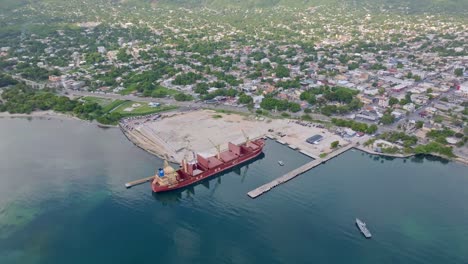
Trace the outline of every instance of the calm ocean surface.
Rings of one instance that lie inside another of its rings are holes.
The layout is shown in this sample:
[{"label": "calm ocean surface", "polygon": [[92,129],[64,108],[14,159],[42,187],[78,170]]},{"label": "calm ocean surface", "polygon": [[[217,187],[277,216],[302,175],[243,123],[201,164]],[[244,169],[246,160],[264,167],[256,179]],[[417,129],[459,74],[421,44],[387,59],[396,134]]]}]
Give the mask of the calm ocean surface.
[{"label": "calm ocean surface", "polygon": [[[191,188],[176,193],[152,194],[149,183],[126,190],[124,182],[152,175],[162,161],[131,144],[118,129],[101,129],[92,124],[76,121],[12,119],[0,119],[0,264],[30,264],[177,263],[337,263],[419,263],[424,264],[468,263],[468,167],[435,159],[420,158],[404,159],[385,159],[355,151],[348,152],[277,188],[255,200],[249,199],[246,192],[308,161],[307,157],[274,142],[268,142],[263,156],[255,161]],[[373,234],[373,239],[365,240],[354,224],[355,217],[363,219]],[[276,163],[282,159],[286,164],[282,168]]]}]

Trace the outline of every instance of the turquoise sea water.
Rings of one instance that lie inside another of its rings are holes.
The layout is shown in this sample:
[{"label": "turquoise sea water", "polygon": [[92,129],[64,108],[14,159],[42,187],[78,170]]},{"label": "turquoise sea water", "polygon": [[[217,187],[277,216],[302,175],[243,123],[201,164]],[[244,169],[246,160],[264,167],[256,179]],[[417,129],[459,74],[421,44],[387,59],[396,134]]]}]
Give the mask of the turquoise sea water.
[{"label": "turquoise sea water", "polygon": [[[245,195],[248,191],[310,160],[306,157],[274,142],[268,142],[263,156],[253,162],[183,191],[164,194],[152,194],[148,184],[125,190],[123,183],[151,175],[162,161],[131,144],[118,129],[101,129],[92,124],[75,121],[8,119],[0,119],[0,263],[42,263],[46,264],[81,263],[348,263],[468,263],[468,170],[465,166],[429,158],[386,159],[356,151],[350,151],[310,171],[254,200]],[[356,216],[366,221],[374,239],[365,240],[353,223]],[[277,160],[284,160],[285,166],[279,166]]]}]

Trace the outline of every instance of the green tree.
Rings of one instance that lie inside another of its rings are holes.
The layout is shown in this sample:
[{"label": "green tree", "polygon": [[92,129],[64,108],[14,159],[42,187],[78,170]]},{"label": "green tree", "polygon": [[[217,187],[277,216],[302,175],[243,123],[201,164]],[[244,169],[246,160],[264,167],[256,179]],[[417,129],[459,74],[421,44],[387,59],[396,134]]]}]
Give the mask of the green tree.
[{"label": "green tree", "polygon": [[171,82],[175,85],[188,85],[193,84],[198,80],[200,80],[204,77],[202,75],[192,72],[187,72],[189,73],[184,73],[177,75],[175,79]]},{"label": "green tree", "polygon": [[87,63],[92,64],[103,62],[105,60],[103,56],[100,53],[96,52],[90,52],[85,55],[85,59]]},{"label": "green tree", "polygon": [[226,92],[226,96],[233,97],[235,97],[237,94],[238,93],[237,90],[230,88],[232,89],[228,89]]},{"label": "green tree", "polygon": [[207,94],[209,89],[209,85],[207,83],[203,82],[199,83],[197,83],[195,88],[194,91],[195,93],[202,94]]},{"label": "green tree", "polygon": [[333,149],[337,148],[339,144],[339,141],[335,141],[331,142],[330,148],[331,147]]},{"label": "green tree", "polygon": [[413,101],[412,102],[411,97],[412,93],[411,92],[407,92],[405,95],[405,99],[407,103],[412,103]]},{"label": "green tree", "polygon": [[399,100],[398,99],[394,97],[390,97],[389,101],[389,105],[392,106],[399,103]]},{"label": "green tree", "polygon": [[179,93],[175,95],[174,98],[177,101],[189,101],[193,100],[193,97],[190,95],[182,93]]},{"label": "green tree", "polygon": [[151,97],[159,98],[163,98],[167,96],[168,95],[166,91],[163,89],[157,89],[151,92]]},{"label": "green tree", "polygon": [[294,113],[299,112],[301,109],[300,105],[297,103],[290,103],[289,106],[289,111],[293,112]]},{"label": "green tree", "polygon": [[377,125],[373,124],[371,125],[370,125],[366,131],[366,133],[370,134],[374,134],[378,129]]},{"label": "green tree", "polygon": [[127,54],[126,50],[124,49],[120,49],[118,53],[117,54],[117,59],[123,62],[129,62],[130,58],[131,60],[131,55]]},{"label": "green tree", "polygon": [[415,123],[415,127],[418,129],[421,129],[423,127],[424,123],[423,121],[418,121]]},{"label": "green tree", "polygon": [[384,125],[386,125],[394,123],[395,119],[396,118],[392,115],[387,113],[385,114],[384,114],[380,120]]},{"label": "green tree", "polygon": [[463,75],[463,68],[458,68],[454,70],[454,74],[458,77],[464,76]]},{"label": "green tree", "polygon": [[253,98],[251,96],[247,95],[244,93],[243,93],[239,95],[238,103],[242,104],[246,104],[246,105],[254,103],[253,102]]},{"label": "green tree", "polygon": [[289,77],[290,76],[290,72],[289,69],[282,65],[278,65],[276,69],[275,70],[276,77],[279,78]]},{"label": "green tree", "polygon": [[14,85],[18,83],[18,82],[9,75],[0,73],[0,87],[2,87],[10,85]]},{"label": "green tree", "polygon": [[263,99],[260,105],[263,109],[268,110],[274,110],[283,111],[288,110],[289,106],[289,102],[286,100],[279,100],[271,97],[267,97]]}]

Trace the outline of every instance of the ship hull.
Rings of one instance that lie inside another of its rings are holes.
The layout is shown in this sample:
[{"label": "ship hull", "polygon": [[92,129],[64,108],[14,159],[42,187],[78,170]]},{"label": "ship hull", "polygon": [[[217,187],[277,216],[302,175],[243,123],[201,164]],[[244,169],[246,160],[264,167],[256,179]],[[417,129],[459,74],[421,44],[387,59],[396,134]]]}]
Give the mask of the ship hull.
[{"label": "ship hull", "polygon": [[226,163],[220,165],[207,170],[196,176],[189,176],[187,175],[179,169],[177,172],[187,178],[177,184],[168,186],[163,186],[156,184],[152,183],[152,191],[156,193],[166,192],[183,188],[193,185],[208,178],[212,177],[232,168],[243,164],[255,158],[261,154],[263,149],[264,144],[263,141],[259,149],[252,152],[246,154]]}]

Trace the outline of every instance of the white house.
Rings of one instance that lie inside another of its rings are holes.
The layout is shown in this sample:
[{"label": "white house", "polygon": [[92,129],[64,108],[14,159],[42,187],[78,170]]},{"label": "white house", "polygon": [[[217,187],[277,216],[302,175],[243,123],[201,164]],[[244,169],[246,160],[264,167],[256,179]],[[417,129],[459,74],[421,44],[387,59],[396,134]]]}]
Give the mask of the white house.
[{"label": "white house", "polygon": [[159,107],[160,105],[160,103],[155,102],[152,102],[148,103],[148,106],[153,107]]},{"label": "white house", "polygon": [[460,85],[460,87],[457,91],[457,93],[463,96],[468,97],[468,81]]}]

